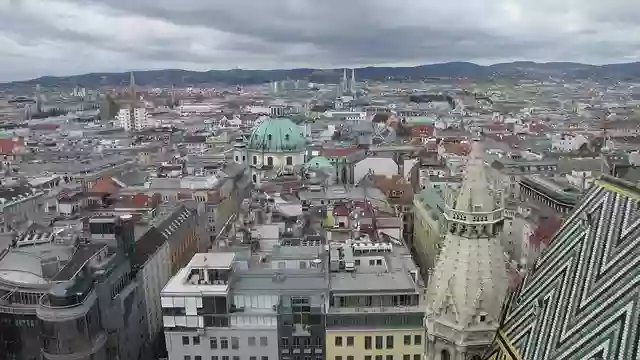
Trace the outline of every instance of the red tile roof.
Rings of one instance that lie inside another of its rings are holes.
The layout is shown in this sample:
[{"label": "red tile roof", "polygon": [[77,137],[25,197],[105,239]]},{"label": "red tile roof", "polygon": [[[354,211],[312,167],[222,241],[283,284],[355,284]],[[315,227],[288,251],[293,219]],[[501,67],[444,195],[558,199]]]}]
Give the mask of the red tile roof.
[{"label": "red tile roof", "polygon": [[561,227],[562,223],[560,219],[556,217],[552,217],[541,220],[538,226],[531,235],[529,239],[530,244],[535,248],[539,248],[542,246],[546,247],[549,246],[556,231]]},{"label": "red tile roof", "polygon": [[112,178],[108,177],[109,178],[105,178],[97,180],[93,187],[88,191],[89,193],[110,194],[114,194],[118,192],[121,188]]},{"label": "red tile roof", "polygon": [[346,148],[326,148],[322,149],[321,154],[322,156],[329,157],[339,157],[346,156],[353,153],[357,152],[359,149],[356,147],[350,147]]},{"label": "red tile roof", "polygon": [[416,138],[428,138],[433,136],[434,134],[435,127],[432,125],[416,125],[411,127],[411,137]]},{"label": "red tile roof", "polygon": [[469,144],[455,143],[444,143],[443,146],[445,150],[446,154],[447,153],[463,156],[468,155],[470,151],[470,147]]},{"label": "red tile roof", "polygon": [[17,146],[18,146],[18,143],[12,139],[0,139],[0,155],[13,155]]}]

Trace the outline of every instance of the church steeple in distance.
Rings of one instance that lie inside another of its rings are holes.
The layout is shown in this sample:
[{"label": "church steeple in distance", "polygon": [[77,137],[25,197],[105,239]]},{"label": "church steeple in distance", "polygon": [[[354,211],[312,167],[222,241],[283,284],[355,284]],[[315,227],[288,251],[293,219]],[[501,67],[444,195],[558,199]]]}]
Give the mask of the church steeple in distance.
[{"label": "church steeple in distance", "polygon": [[355,73],[355,69],[352,69],[351,72],[351,77],[350,82],[349,89],[352,94],[355,94],[356,88],[356,82]]},{"label": "church steeple in distance", "polygon": [[134,101],[138,100],[136,96],[136,86],[134,72],[132,71],[130,72],[129,89],[129,93],[133,101]]}]

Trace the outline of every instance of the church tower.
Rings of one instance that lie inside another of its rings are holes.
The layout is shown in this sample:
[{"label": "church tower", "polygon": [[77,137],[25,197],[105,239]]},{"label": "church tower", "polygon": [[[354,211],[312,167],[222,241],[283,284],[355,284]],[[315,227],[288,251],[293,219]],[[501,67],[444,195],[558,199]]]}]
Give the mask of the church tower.
[{"label": "church tower", "polygon": [[349,85],[349,88],[351,95],[355,96],[356,90],[356,82],[355,73],[355,69],[352,69],[351,72],[351,77]]},{"label": "church tower", "polygon": [[460,189],[446,191],[444,219],[445,223],[443,239],[434,269],[430,270],[426,296],[427,304],[425,324],[427,335],[427,345],[426,360],[479,360],[492,341],[499,322],[502,304],[507,293],[508,287],[505,256],[500,241],[500,236],[504,223],[504,204],[502,194],[491,189],[485,173],[482,145],[478,142],[473,142],[463,182]]},{"label": "church tower", "polygon": [[347,70],[345,67],[343,70],[343,75],[341,83],[342,93],[344,94],[348,94],[349,92],[349,84],[347,76]]},{"label": "church tower", "polygon": [[134,71],[130,72],[129,89],[129,94],[131,97],[133,101],[138,101],[138,99],[136,93],[136,86],[134,72],[132,72]]}]

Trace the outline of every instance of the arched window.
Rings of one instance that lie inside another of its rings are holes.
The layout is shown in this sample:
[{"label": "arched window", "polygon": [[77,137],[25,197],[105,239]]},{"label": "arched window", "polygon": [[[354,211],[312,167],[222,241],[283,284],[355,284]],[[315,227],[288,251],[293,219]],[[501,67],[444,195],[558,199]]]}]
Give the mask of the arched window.
[{"label": "arched window", "polygon": [[253,177],[253,183],[257,183],[257,175],[255,174],[254,173],[252,179]]},{"label": "arched window", "polygon": [[442,360],[451,360],[451,358],[450,354],[448,350],[445,349],[441,351],[440,358]]}]

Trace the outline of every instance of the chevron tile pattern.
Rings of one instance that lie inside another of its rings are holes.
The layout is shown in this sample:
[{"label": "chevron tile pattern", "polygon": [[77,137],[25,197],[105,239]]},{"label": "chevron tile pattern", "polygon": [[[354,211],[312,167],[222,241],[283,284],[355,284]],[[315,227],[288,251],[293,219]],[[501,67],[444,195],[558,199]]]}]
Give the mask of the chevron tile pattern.
[{"label": "chevron tile pattern", "polygon": [[640,189],[621,180],[605,177],[592,187],[581,203],[556,234],[551,245],[538,259],[517,290],[510,295],[505,304],[501,329],[496,335],[494,347],[486,359],[557,360],[600,359],[605,360],[635,360],[640,358]]}]

